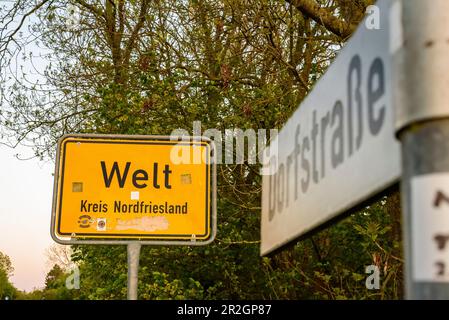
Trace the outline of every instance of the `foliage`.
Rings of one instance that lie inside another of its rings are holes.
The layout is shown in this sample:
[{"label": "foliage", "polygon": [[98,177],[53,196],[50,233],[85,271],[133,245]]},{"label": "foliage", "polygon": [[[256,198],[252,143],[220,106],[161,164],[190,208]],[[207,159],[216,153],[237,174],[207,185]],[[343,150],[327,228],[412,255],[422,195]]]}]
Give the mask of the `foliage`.
[{"label": "foliage", "polygon": [[12,275],[14,271],[14,267],[13,267],[10,259],[7,255],[0,252],[0,270],[3,270],[9,278]]},{"label": "foliage", "polygon": [[[400,219],[399,196],[395,193],[380,200],[373,205],[355,213],[338,223],[322,231],[309,239],[299,243],[289,250],[272,259],[265,258],[264,262],[267,270],[274,279],[280,281],[281,285],[275,285],[277,281],[273,282],[271,298],[289,298],[293,292],[296,292],[295,298],[340,299],[386,299],[401,298],[403,294],[402,287],[402,264]],[[381,288],[377,290],[368,290],[365,285],[368,274],[365,269],[369,264],[379,267],[381,279]]]},{"label": "foliage", "polygon": [[176,279],[170,282],[168,274],[154,271],[148,279],[143,279],[142,283],[144,284],[140,286],[139,290],[141,298],[146,300],[151,299],[157,300],[178,299],[204,299],[204,292],[201,283],[190,278],[186,281]]},{"label": "foliage", "polygon": [[14,269],[11,262],[10,257],[0,251],[0,300],[9,299],[14,299],[18,296],[18,291],[12,284],[9,279]]},{"label": "foliage", "polygon": [[45,287],[40,289],[36,289],[31,292],[27,293],[21,292],[18,297],[18,299],[29,300],[70,300],[78,298],[78,290],[72,289],[67,288],[66,282],[71,273],[70,271],[64,271],[59,265],[55,264],[52,268],[47,274],[45,280]]},{"label": "foliage", "polygon": [[[17,74],[5,97],[1,117],[5,137],[14,143],[28,141],[33,144],[37,156],[53,158],[55,142],[62,134],[69,132],[85,132],[135,134],[168,134],[176,128],[191,130],[193,120],[201,121],[202,129],[213,128],[270,129],[282,126],[326,69],[347,37],[331,32],[331,27],[287,2],[270,0],[184,1],[169,0],[107,1],[56,0],[43,2],[35,12],[36,22],[30,26],[30,33],[48,53],[46,69],[42,73],[46,83],[35,83],[25,74]],[[325,230],[291,246],[274,257],[259,257],[261,179],[257,165],[244,164],[220,165],[218,169],[218,233],[216,241],[208,247],[146,247],[142,248],[139,289],[140,299],[377,299],[402,297],[402,285],[399,218],[400,208],[397,193],[393,193]],[[126,249],[122,246],[74,246],[72,259],[81,269],[81,289],[65,292],[62,273],[55,268],[49,275],[47,287],[33,297],[88,299],[124,299],[126,295]],[[346,32],[363,17],[364,9],[371,1],[323,1],[316,2],[341,23],[347,24]],[[377,291],[366,290],[364,268],[372,263],[382,270],[382,288]],[[79,23],[67,29],[68,12],[63,9],[71,2],[80,10]],[[8,46],[23,53],[26,41],[9,42],[0,36],[0,51]],[[33,9],[23,1],[16,0],[17,16]],[[7,61],[0,56],[0,66]]]},{"label": "foliage", "polygon": [[8,277],[6,273],[3,269],[0,269],[0,300],[9,299],[13,299],[15,298],[17,294],[17,290],[9,281]]}]

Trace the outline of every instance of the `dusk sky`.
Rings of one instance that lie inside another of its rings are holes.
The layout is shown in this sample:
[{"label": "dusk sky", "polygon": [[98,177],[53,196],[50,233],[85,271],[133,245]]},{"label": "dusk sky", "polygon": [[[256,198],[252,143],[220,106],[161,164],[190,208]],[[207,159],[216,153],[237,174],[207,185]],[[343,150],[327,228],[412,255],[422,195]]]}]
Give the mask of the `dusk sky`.
[{"label": "dusk sky", "polygon": [[14,285],[20,290],[30,291],[34,288],[43,287],[46,273],[48,272],[47,258],[45,253],[46,249],[54,243],[50,236],[50,224],[53,176],[53,164],[41,162],[36,159],[28,160],[19,160],[13,156],[18,153],[22,155],[31,155],[31,150],[24,147],[13,149],[0,145],[0,162],[2,169],[0,173],[0,224],[2,232],[0,232],[0,251],[6,254],[11,258],[15,271],[11,279]]},{"label": "dusk sky", "polygon": [[[19,146],[13,149],[0,144],[0,163],[2,169],[0,173],[0,251],[10,257],[15,270],[11,280],[19,290],[31,291],[35,288],[44,287],[45,277],[49,269],[47,262],[46,249],[54,243],[50,235],[51,202],[52,200],[54,163],[47,159],[44,163],[36,158],[28,160],[19,160],[14,156],[18,153],[21,159],[31,158],[34,152],[30,147]],[[39,56],[47,52],[32,41],[24,50],[24,54],[34,53],[33,65],[28,61],[12,59],[10,71],[16,68],[19,63],[30,80],[38,80],[45,83],[42,73],[48,63]],[[26,31],[31,21],[27,19],[24,25]],[[2,108],[9,106],[4,99]]]}]

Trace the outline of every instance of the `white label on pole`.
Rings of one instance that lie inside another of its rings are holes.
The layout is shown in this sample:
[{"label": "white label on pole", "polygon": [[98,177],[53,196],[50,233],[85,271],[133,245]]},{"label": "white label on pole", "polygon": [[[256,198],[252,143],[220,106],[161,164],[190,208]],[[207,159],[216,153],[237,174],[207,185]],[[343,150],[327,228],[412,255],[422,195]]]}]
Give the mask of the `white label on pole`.
[{"label": "white label on pole", "polygon": [[285,125],[265,153],[263,163],[269,169],[264,172],[262,184],[261,252],[262,256],[273,251],[375,195],[398,181],[401,172],[399,144],[394,135],[393,117],[394,111],[392,100],[391,66],[389,12],[392,1],[377,1],[381,18],[380,29],[368,29],[363,22],[357,31],[313,89]]},{"label": "white label on pole", "polygon": [[449,282],[449,173],[443,174],[432,174],[420,176],[412,179],[411,183],[412,193],[412,208],[411,212],[412,216],[412,224],[411,228],[412,240],[413,277],[414,281],[431,282]]}]

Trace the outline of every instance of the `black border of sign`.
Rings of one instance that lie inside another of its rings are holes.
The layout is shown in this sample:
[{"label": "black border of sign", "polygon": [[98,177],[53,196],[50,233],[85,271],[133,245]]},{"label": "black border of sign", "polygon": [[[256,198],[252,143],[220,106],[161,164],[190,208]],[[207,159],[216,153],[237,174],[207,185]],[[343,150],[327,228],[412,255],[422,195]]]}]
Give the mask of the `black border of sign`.
[{"label": "black border of sign", "polygon": [[[58,183],[58,196],[56,200],[58,204],[57,213],[57,236],[72,236],[72,233],[64,233],[60,231],[61,225],[62,203],[64,179],[64,172],[66,156],[66,147],[68,143],[76,143],[80,142],[85,143],[123,144],[163,145],[172,145],[205,146],[207,151],[206,168],[206,197],[205,220],[205,234],[195,235],[201,239],[197,241],[204,242],[213,237],[212,230],[212,222],[209,216],[211,212],[210,208],[209,197],[211,191],[209,187],[211,164],[210,154],[211,150],[209,141],[196,141],[172,140],[164,138],[158,138],[153,136],[146,138],[152,141],[146,141],[141,137],[137,137],[133,138],[129,136],[104,137],[100,135],[97,139],[90,137],[85,137],[73,135],[65,138],[73,138],[69,140],[64,139],[61,143],[63,146],[62,158],[58,159],[62,164],[60,169],[61,175],[60,183]],[[93,241],[98,240],[113,240],[131,241],[135,240],[152,241],[162,240],[167,241],[190,241],[193,234],[168,235],[162,234],[138,234],[128,235],[116,234],[94,233],[76,233],[76,238],[84,239]],[[167,142],[154,142],[159,140]],[[201,238],[208,235],[208,238]]]}]

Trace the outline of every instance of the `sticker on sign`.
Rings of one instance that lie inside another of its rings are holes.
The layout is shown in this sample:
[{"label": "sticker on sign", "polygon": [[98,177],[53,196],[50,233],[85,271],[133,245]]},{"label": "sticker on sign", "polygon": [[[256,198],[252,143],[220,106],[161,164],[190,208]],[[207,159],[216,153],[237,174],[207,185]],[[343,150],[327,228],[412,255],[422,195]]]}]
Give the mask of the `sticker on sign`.
[{"label": "sticker on sign", "polygon": [[264,154],[269,159],[263,159],[265,164],[262,187],[261,250],[261,256],[267,254],[294,240],[385,189],[398,181],[401,172],[400,165],[400,147],[394,135],[394,129],[391,78],[391,63],[389,33],[389,14],[391,1],[378,1],[380,15],[380,29],[367,29],[363,22],[357,31],[313,89],[289,120]]},{"label": "sticker on sign", "polygon": [[412,254],[413,280],[421,282],[449,282],[449,173],[440,173],[420,176],[413,178],[411,182],[412,196],[412,220],[411,231],[413,235]]},{"label": "sticker on sign", "polygon": [[[60,243],[113,243],[139,240],[144,244],[207,244],[213,240],[216,230],[215,182],[216,174],[212,140],[200,137],[182,137],[182,140],[168,137],[151,136],[68,135],[61,138],[58,147],[55,176],[54,198],[51,233],[54,240]],[[189,183],[185,183],[185,176],[189,177]]]}]

